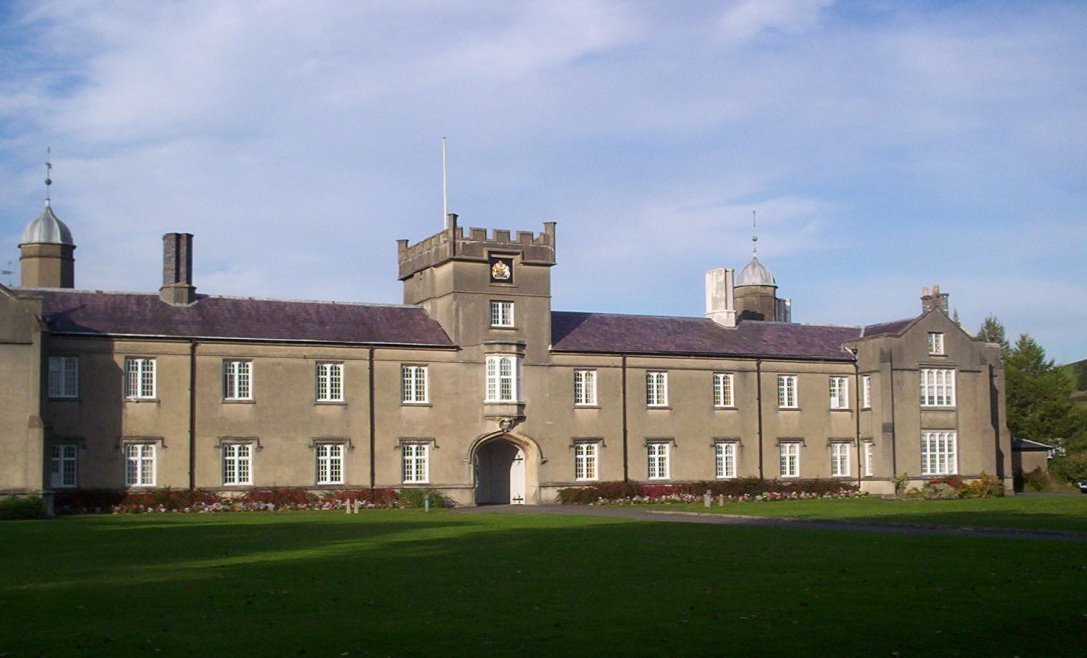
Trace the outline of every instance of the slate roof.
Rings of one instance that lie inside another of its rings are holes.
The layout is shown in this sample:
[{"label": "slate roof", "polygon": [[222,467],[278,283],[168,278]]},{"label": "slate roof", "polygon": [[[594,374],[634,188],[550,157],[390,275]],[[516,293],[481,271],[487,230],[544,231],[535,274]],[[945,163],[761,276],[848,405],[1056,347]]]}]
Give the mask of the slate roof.
[{"label": "slate roof", "polygon": [[899,320],[869,325],[863,327],[863,337],[871,337],[885,335],[893,335],[901,333],[917,320],[917,318],[910,318]]},{"label": "slate roof", "polygon": [[554,351],[574,352],[769,357],[853,361],[853,356],[842,348],[842,343],[861,337],[860,327],[826,326],[770,322],[742,322],[735,328],[722,327],[710,319],[569,312],[552,312],[552,347]]},{"label": "slate roof", "polygon": [[43,298],[43,317],[51,332],[67,334],[190,337],[225,339],[407,345],[453,347],[452,342],[438,323],[421,308],[408,306],[276,300],[206,296],[190,306],[176,306],[165,303],[154,293],[121,293],[51,289],[37,289],[30,291]]}]

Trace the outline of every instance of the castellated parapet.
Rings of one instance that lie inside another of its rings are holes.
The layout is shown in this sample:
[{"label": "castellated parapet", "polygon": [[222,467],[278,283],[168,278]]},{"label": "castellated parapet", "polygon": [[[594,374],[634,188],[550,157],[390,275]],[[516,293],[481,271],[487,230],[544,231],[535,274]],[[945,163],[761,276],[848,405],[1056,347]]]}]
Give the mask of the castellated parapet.
[{"label": "castellated parapet", "polygon": [[457,215],[449,214],[449,228],[409,246],[407,239],[398,240],[399,280],[405,280],[420,271],[450,260],[458,260],[486,262],[490,253],[521,253],[521,263],[551,266],[555,264],[555,222],[544,222],[544,232],[538,234],[528,231],[517,231],[515,239],[511,235],[511,231],[502,229],[469,228],[466,236],[464,229],[457,225]]}]

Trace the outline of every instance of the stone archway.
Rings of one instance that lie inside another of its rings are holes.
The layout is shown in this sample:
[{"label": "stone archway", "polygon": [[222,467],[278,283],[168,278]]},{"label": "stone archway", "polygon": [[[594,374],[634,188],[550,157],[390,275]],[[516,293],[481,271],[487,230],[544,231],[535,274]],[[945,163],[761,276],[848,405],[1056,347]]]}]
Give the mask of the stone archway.
[{"label": "stone archway", "polygon": [[511,435],[504,433],[482,439],[474,446],[471,458],[473,467],[474,501],[476,505],[503,504],[536,504],[537,486],[536,488],[538,453],[533,443]]}]

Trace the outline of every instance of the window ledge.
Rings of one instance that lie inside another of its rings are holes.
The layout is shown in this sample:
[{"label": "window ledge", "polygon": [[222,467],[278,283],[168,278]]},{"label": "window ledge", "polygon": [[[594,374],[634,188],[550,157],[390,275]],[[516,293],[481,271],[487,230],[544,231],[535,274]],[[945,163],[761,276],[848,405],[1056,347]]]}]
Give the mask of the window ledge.
[{"label": "window ledge", "polygon": [[599,404],[575,404],[574,407],[576,409],[599,409],[601,408]]},{"label": "window ledge", "polygon": [[411,407],[422,408],[433,407],[432,403],[428,402],[418,402],[402,401],[401,404],[402,407]]},{"label": "window ledge", "polygon": [[124,402],[139,403],[152,403],[156,404],[160,402],[160,399],[156,397],[157,398],[125,398]]},{"label": "window ledge", "polygon": [[315,400],[313,405],[320,406],[347,406],[347,402],[343,400]]},{"label": "window ledge", "polygon": [[669,405],[647,405],[647,410],[670,410],[673,408]]},{"label": "window ledge", "polygon": [[832,412],[850,412],[853,410],[850,408],[830,408],[831,413]]},{"label": "window ledge", "polygon": [[715,406],[712,408],[716,411],[734,411],[739,408],[735,405],[725,405],[723,406]]},{"label": "window ledge", "polygon": [[223,404],[255,404],[255,399],[233,399],[225,398],[221,400]]}]

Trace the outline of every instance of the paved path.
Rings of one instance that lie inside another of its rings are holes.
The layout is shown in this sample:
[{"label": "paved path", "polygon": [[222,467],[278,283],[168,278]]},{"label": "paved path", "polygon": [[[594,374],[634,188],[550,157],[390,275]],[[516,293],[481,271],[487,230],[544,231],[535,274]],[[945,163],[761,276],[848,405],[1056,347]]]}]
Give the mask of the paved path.
[{"label": "paved path", "polygon": [[583,516],[597,516],[646,521],[733,525],[831,530],[847,530],[899,534],[915,534],[1042,539],[1087,542],[1087,533],[1064,531],[1027,530],[930,525],[889,525],[869,521],[849,520],[834,521],[746,516],[711,513],[686,512],[619,506],[552,505],[489,505],[485,506],[453,508],[453,513],[476,514],[541,514]]}]

